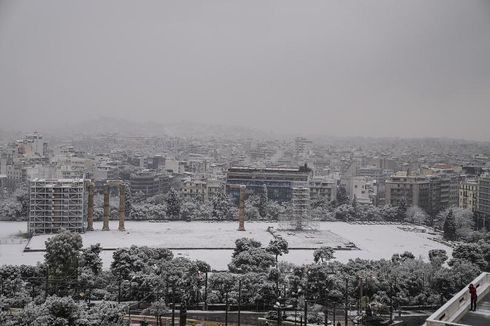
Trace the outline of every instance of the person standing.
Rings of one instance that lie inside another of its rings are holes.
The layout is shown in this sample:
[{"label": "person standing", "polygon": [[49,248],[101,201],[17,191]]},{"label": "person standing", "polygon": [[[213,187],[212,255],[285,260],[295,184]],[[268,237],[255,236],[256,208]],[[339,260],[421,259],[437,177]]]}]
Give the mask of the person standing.
[{"label": "person standing", "polygon": [[470,311],[476,311],[477,295],[477,291],[476,287],[472,284],[470,284],[469,287],[470,298],[471,300],[470,307]]}]

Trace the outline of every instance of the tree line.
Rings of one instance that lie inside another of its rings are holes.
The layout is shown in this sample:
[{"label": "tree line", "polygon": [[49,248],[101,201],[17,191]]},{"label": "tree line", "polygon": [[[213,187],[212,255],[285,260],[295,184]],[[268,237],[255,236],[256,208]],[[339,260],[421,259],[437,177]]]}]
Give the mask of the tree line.
[{"label": "tree line", "polygon": [[[303,315],[306,309],[308,321],[323,320],[338,307],[347,306],[365,310],[368,303],[376,313],[385,315],[402,306],[441,305],[483,271],[490,271],[490,244],[484,241],[462,244],[456,247],[450,260],[444,250],[431,250],[429,254],[430,262],[425,262],[409,252],[397,254],[388,260],[352,260],[344,264],[333,260],[336,252],[330,247],[314,249],[311,264],[299,266],[278,259],[289,251],[287,241],[278,237],[265,246],[253,239],[245,238],[237,239],[227,271],[213,271],[206,262],[174,256],[169,249],[131,246],[114,251],[110,269],[104,271],[100,254],[102,249],[99,244],[84,248],[79,234],[64,231],[47,240],[44,261],[36,266],[19,266],[5,265],[0,267],[1,294],[0,299],[0,324],[9,326],[26,325],[108,325],[124,325],[124,316],[130,309],[154,315],[159,319],[163,315],[177,314],[184,326],[187,309],[204,309],[206,305],[241,305],[251,310],[273,310],[278,301],[293,307]],[[12,308],[21,308],[20,312],[11,315]],[[292,317],[285,313],[280,318],[286,319]]]}]

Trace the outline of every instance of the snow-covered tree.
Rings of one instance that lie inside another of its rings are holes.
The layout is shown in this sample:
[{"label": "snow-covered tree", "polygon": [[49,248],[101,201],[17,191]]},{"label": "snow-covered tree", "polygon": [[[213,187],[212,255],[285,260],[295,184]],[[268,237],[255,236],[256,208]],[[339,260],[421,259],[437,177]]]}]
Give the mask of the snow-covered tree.
[{"label": "snow-covered tree", "polygon": [[259,195],[258,207],[258,211],[259,215],[262,219],[266,219],[268,215],[268,200],[269,202],[268,196],[268,192],[267,187],[264,183],[262,191]]},{"label": "snow-covered tree", "polygon": [[313,252],[314,260],[317,263],[321,261],[323,264],[323,262],[327,262],[332,259],[334,258],[334,252],[333,248],[329,247],[321,247],[317,249]]},{"label": "snow-covered tree", "polygon": [[229,206],[230,206],[227,194],[224,190],[220,190],[222,191],[217,192],[215,196],[212,199],[212,208],[211,217],[216,220],[224,220],[228,218],[229,212]]},{"label": "snow-covered tree", "polygon": [[100,258],[100,254],[102,250],[101,244],[95,244],[97,245],[92,245],[88,248],[82,250],[79,267],[80,266],[81,268],[85,267],[89,268],[94,275],[99,275],[102,270],[102,259]]},{"label": "snow-covered tree", "polygon": [[166,215],[170,218],[175,220],[180,218],[181,202],[181,200],[179,194],[175,189],[171,188],[166,197]]},{"label": "snow-covered tree", "polygon": [[72,281],[77,279],[77,274],[80,252],[82,248],[82,239],[80,234],[64,230],[61,231],[61,232],[50,238],[45,242],[46,252],[44,256],[46,265],[49,271],[49,276],[54,287],[63,293],[67,293],[72,285]]},{"label": "snow-covered tree", "polygon": [[449,240],[456,240],[457,238],[457,233],[456,235],[457,228],[456,221],[452,209],[450,209],[447,214],[443,225],[444,239]]},{"label": "snow-covered tree", "polygon": [[427,224],[428,220],[428,216],[426,212],[422,209],[421,208],[416,206],[412,206],[407,209],[406,214],[404,221],[410,223],[414,224],[419,225]]},{"label": "snow-covered tree", "polygon": [[182,203],[180,212],[182,220],[188,221],[195,220],[199,215],[199,203],[194,199],[187,199]]},{"label": "snow-covered tree", "polygon": [[456,240],[467,239],[471,238],[474,228],[474,218],[472,210],[454,207],[441,211],[436,217],[437,222],[436,224],[439,228],[444,229],[444,225],[450,212],[452,215],[449,222],[450,224],[449,226],[454,223],[455,228],[454,233],[454,239]]},{"label": "snow-covered tree", "polygon": [[432,264],[438,267],[440,267],[448,258],[446,250],[442,249],[433,249],[429,251],[429,259]]},{"label": "snow-covered tree", "polygon": [[163,325],[161,317],[169,312],[169,310],[167,306],[165,300],[161,299],[151,303],[150,306],[142,311],[142,314],[155,316],[157,322],[157,326],[162,325]]},{"label": "snow-covered tree", "polygon": [[274,265],[276,261],[273,255],[261,247],[261,243],[252,239],[246,238],[242,238],[235,241],[236,246],[233,254],[231,263],[228,266],[230,271],[238,273],[257,272],[263,271]]},{"label": "snow-covered tree", "polygon": [[284,239],[280,237],[279,237],[270,241],[269,245],[267,246],[266,250],[274,255],[277,263],[278,259],[278,256],[289,253],[288,244],[288,242]]},{"label": "snow-covered tree", "polygon": [[344,185],[342,185],[342,184],[338,186],[336,196],[336,205],[338,206],[342,205],[350,203],[349,202],[349,197],[347,193],[347,191]]}]

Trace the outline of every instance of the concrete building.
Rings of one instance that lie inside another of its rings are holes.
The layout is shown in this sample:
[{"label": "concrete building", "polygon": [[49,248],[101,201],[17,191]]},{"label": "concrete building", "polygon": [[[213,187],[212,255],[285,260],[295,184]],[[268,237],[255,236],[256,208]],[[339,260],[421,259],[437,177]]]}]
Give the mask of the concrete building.
[{"label": "concrete building", "polygon": [[457,207],[459,203],[459,179],[457,175],[453,174],[439,174],[435,175],[428,175],[431,187],[431,212],[436,213],[447,208],[453,207]]},{"label": "concrete building", "polygon": [[192,198],[204,201],[210,200],[219,191],[223,190],[224,183],[218,180],[212,179],[199,179],[195,180],[191,179],[187,179],[182,182],[182,187],[181,191],[184,198]]},{"label": "concrete building", "polygon": [[478,190],[479,188],[477,180],[468,180],[460,183],[459,188],[459,201],[458,205],[460,208],[469,209],[474,212],[477,210],[478,204]]},{"label": "concrete building", "polygon": [[82,233],[85,229],[84,224],[84,179],[59,179],[55,180],[41,179],[32,179],[29,184],[29,196],[30,200],[29,207],[29,212],[28,231],[30,234],[53,233],[59,231],[61,228]]},{"label": "concrete building", "polygon": [[201,201],[205,201],[207,198],[207,185],[205,180],[198,180],[186,179],[188,180],[183,180],[182,188],[181,190],[183,197],[188,198],[193,198]]},{"label": "concrete building", "polygon": [[185,161],[181,161],[174,159],[166,159],[165,162],[165,171],[170,172],[176,174],[181,174],[185,173],[185,167],[186,163]]},{"label": "concrete building", "polygon": [[317,200],[324,199],[329,202],[334,201],[336,197],[337,189],[336,182],[333,180],[320,177],[313,177],[308,184],[310,191],[310,198],[312,202]]},{"label": "concrete building", "polygon": [[352,194],[351,198],[356,198],[357,203],[362,204],[368,204],[372,203],[372,197],[374,197],[373,186],[372,188],[372,183],[368,177],[360,176],[351,178],[350,184],[351,188],[350,193]]},{"label": "concrete building", "polygon": [[400,172],[386,180],[385,185],[385,191],[386,203],[396,206],[403,199],[408,206],[417,206],[425,210],[428,214],[433,215],[444,209],[458,206],[459,202],[459,180],[457,175],[453,174],[417,175],[409,175],[405,172]]},{"label": "concrete building", "polygon": [[160,193],[166,193],[170,188],[168,176],[151,171],[147,170],[146,171],[142,171],[136,174],[131,174],[129,182],[130,182],[130,188],[133,195],[139,192],[143,193],[145,197],[150,197]]},{"label": "concrete building", "polygon": [[396,174],[385,181],[385,193],[386,203],[395,206],[399,205],[402,200],[406,202],[407,206],[417,206],[423,209],[427,212],[431,212],[431,187],[429,179],[424,176],[411,176],[404,174]]},{"label": "concrete building", "polygon": [[480,176],[478,183],[478,200],[477,198],[478,205],[477,210],[479,218],[479,223],[478,227],[489,228],[490,212],[490,174],[487,173]]},{"label": "concrete building", "polygon": [[263,190],[265,185],[267,189],[269,199],[279,202],[289,202],[292,198],[292,188],[301,185],[307,186],[309,181],[312,176],[312,170],[305,165],[298,168],[259,168],[233,167],[228,169],[226,181],[226,192],[238,201],[239,195],[239,189],[235,186],[244,184],[247,188],[247,193],[251,193],[260,194]]}]

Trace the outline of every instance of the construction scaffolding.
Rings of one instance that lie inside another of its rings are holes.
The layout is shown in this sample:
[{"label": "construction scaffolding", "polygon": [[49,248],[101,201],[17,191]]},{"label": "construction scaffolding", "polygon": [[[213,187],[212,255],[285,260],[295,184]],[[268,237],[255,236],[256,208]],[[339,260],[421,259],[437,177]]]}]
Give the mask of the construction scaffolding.
[{"label": "construction scaffolding", "polygon": [[29,193],[30,202],[29,205],[29,215],[28,230],[29,234],[36,234],[53,233],[57,232],[61,229],[65,229],[78,232],[84,232],[84,190],[85,186],[83,178],[78,179],[59,179],[55,180],[37,179],[30,180]]},{"label": "construction scaffolding", "polygon": [[291,209],[289,213],[284,214],[280,218],[279,225],[279,229],[283,230],[306,231],[316,230],[318,225],[312,220],[310,212],[310,188],[303,186],[292,187],[292,192]]}]

